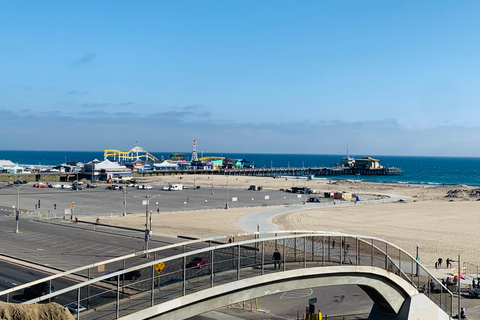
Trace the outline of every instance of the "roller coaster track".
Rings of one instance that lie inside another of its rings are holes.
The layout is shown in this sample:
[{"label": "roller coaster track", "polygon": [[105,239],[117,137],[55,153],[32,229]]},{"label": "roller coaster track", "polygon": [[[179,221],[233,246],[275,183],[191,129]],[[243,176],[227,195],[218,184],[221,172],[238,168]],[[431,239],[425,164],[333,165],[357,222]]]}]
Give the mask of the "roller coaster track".
[{"label": "roller coaster track", "polygon": [[137,146],[132,149],[131,150],[126,152],[117,150],[104,150],[104,159],[112,158],[115,161],[121,162],[125,162],[127,160],[135,159],[137,160],[143,158],[144,158],[145,161],[149,160],[154,161],[160,161],[160,160],[144,149],[138,146]]}]

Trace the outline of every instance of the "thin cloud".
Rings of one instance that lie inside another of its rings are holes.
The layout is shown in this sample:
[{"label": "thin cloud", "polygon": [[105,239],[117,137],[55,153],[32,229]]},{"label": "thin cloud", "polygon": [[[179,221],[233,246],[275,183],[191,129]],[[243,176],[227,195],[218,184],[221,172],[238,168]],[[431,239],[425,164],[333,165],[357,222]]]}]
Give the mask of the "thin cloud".
[{"label": "thin cloud", "polygon": [[88,94],[88,91],[67,91],[69,92],[65,92],[69,95],[84,95]]},{"label": "thin cloud", "polygon": [[89,64],[93,62],[93,61],[97,56],[96,54],[92,53],[87,53],[78,59],[74,61],[73,60],[73,65],[76,66],[80,66]]}]

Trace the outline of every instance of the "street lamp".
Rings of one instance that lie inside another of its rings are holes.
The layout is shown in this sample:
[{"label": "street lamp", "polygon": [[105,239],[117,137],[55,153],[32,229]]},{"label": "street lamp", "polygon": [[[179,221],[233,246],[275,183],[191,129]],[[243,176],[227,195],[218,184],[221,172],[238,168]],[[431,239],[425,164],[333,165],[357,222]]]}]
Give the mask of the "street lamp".
[{"label": "street lamp", "polygon": [[[142,201],[142,204],[146,206],[146,213],[145,232],[145,250],[148,251],[148,242],[150,235],[151,227],[152,229],[152,223],[151,225],[152,220],[150,216],[150,231],[149,231],[148,227],[149,215],[149,201],[153,198],[157,196],[160,196],[160,194],[154,195],[150,197],[148,197],[148,194],[144,197],[136,196],[133,197],[139,198],[143,198],[146,199]],[[147,256],[148,258],[148,253]],[[148,188],[147,191],[148,192]]]},{"label": "street lamp", "polygon": [[124,216],[128,215],[126,213],[126,206],[127,202],[126,197],[127,193],[128,193],[126,189],[126,182],[125,182],[123,190],[124,196],[123,216]]},{"label": "street lamp", "polygon": [[227,183],[226,198],[226,202],[225,209],[228,209],[228,198],[229,194],[227,193],[229,193],[229,189],[228,178],[229,175],[227,173]]},{"label": "street lamp", "polygon": [[214,195],[214,184],[213,179],[214,181],[213,168],[212,171],[212,183],[211,190],[211,194]]},{"label": "street lamp", "polygon": [[[15,233],[19,233],[19,217],[20,211],[19,198],[19,194],[20,188],[24,185],[13,185],[17,190],[17,200],[16,211],[14,205],[13,207],[15,211],[16,226]],[[15,168],[15,181],[16,179],[16,172],[17,168]],[[17,166],[18,168],[18,164],[17,162]]]}]

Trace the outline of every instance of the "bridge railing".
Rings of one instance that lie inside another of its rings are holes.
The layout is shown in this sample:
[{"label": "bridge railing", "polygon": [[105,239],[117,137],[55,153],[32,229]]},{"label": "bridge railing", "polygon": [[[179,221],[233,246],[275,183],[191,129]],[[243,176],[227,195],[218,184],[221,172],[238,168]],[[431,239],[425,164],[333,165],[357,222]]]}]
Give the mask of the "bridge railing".
[{"label": "bridge railing", "polygon": [[[210,238],[205,241],[192,241],[170,246],[180,252],[172,256],[159,256],[163,250],[158,249],[139,253],[117,260],[113,259],[89,268],[48,280],[50,286],[55,287],[56,291],[25,302],[32,303],[53,299],[65,306],[81,305],[96,312],[86,311],[76,314],[77,319],[115,319],[154,305],[161,304],[186,295],[223,284],[275,272],[272,256],[276,249],[281,253],[282,259],[280,269],[286,271],[304,268],[349,265],[372,266],[384,269],[401,277],[424,293],[448,314],[452,316],[452,293],[446,288],[409,254],[392,244],[377,238],[340,234],[310,233],[295,234],[279,233],[259,233]],[[189,265],[197,256],[204,259],[196,266]],[[436,285],[433,289],[430,285],[431,280]]]}]

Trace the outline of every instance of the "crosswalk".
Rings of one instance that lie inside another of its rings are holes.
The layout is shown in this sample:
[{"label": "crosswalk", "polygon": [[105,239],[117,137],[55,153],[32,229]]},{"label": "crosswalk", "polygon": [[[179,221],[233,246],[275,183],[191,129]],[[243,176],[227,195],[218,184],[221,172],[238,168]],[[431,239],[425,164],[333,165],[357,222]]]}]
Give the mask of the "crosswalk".
[{"label": "crosswalk", "polygon": [[279,299],[295,299],[307,297],[313,294],[313,290],[310,288],[306,288],[302,289],[298,289],[284,292],[280,297]]}]

